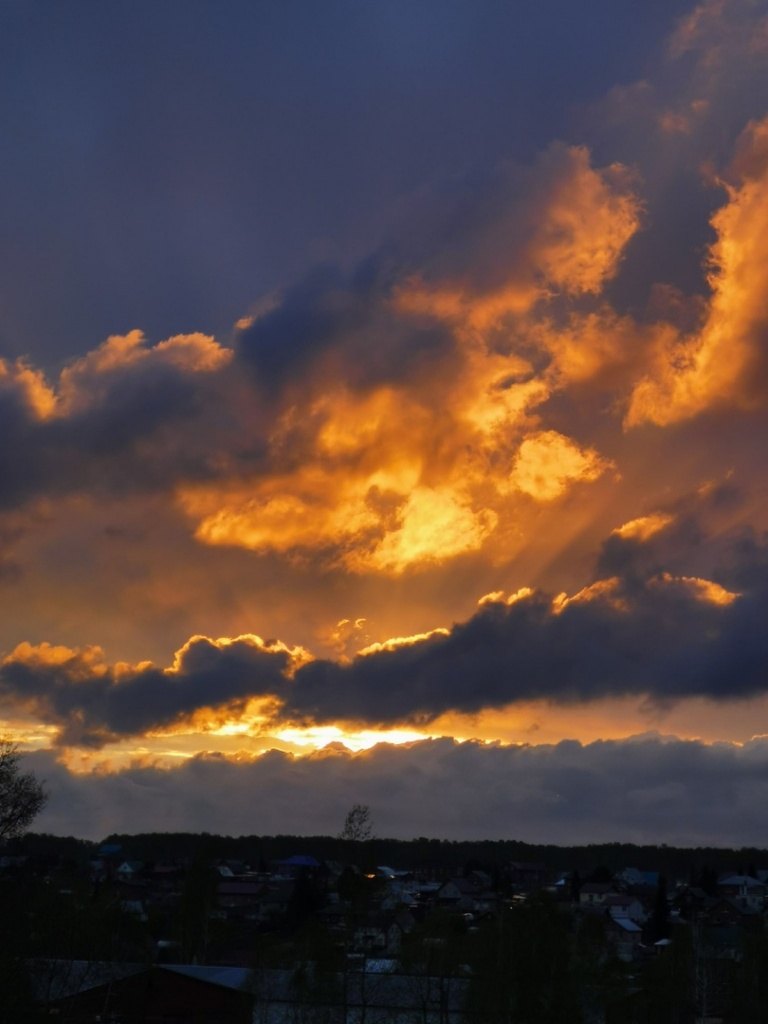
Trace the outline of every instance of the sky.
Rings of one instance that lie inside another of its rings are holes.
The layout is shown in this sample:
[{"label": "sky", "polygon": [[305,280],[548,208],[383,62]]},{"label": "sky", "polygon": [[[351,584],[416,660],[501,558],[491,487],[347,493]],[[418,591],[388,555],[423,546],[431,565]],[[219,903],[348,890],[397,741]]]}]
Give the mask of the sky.
[{"label": "sky", "polygon": [[18,742],[51,796],[36,829],[97,839],[113,831],[337,834],[351,805],[368,804],[377,836],[768,846],[768,339],[768,3],[764,0],[512,3],[471,0],[186,3],[0,0],[0,673],[0,731]]}]

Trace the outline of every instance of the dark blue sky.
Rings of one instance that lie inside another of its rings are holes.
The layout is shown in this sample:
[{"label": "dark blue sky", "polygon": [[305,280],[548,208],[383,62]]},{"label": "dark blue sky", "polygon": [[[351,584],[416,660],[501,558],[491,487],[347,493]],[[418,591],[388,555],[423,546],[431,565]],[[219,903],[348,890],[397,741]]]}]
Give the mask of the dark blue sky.
[{"label": "dark blue sky", "polygon": [[622,4],[607,0],[576,4],[449,0],[361,2],[200,3],[134,2],[125,5],[81,2],[4,3],[0,46],[0,183],[0,352],[54,365],[116,333],[138,327],[154,340],[183,330],[224,331],[267,291],[290,282],[316,260],[348,261],[385,239],[400,202],[420,187],[509,158],[528,160],[554,138],[578,142],[573,113],[617,84],[641,79],[685,5],[677,0]]}]

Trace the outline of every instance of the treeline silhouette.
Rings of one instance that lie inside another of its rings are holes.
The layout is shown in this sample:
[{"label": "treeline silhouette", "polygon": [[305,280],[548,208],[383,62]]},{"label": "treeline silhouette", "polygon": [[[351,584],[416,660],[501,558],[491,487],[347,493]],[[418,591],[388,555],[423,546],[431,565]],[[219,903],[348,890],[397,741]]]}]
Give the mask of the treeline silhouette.
[{"label": "treeline silhouette", "polygon": [[670,880],[685,881],[698,877],[705,865],[710,872],[754,873],[756,869],[768,868],[768,852],[758,847],[706,847],[686,848],[651,844],[607,843],[580,845],[533,844],[515,840],[460,841],[420,837],[409,840],[378,838],[358,843],[330,836],[275,835],[246,835],[234,836],[197,833],[113,833],[96,842],[69,837],[32,833],[6,844],[5,852],[84,863],[103,845],[120,846],[127,857],[147,862],[172,862],[193,858],[202,845],[213,858],[240,860],[254,866],[273,863],[301,853],[321,861],[357,862],[407,869],[431,868],[455,871],[470,862],[489,867],[518,862],[541,864],[549,876],[565,871],[577,871],[583,876],[589,875],[599,865],[615,872],[629,866],[658,872]]}]

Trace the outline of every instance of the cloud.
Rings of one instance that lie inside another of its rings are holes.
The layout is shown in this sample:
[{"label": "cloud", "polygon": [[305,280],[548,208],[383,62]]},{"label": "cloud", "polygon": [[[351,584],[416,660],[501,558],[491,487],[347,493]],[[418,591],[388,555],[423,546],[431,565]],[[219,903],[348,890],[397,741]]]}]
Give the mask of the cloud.
[{"label": "cloud", "polygon": [[768,283],[768,249],[765,243],[768,214],[765,185],[768,180],[768,120],[750,124],[741,139],[731,173],[735,184],[724,182],[729,200],[711,219],[718,238],[710,248],[709,257],[711,294],[701,329],[688,336],[673,336],[659,339],[651,372],[635,384],[625,423],[632,427],[646,422],[667,425],[721,405],[757,409],[764,398],[766,381],[766,332],[768,325],[761,297]]},{"label": "cloud", "polygon": [[569,703],[625,694],[645,694],[662,701],[702,695],[725,700],[764,692],[768,650],[758,623],[766,608],[766,589],[741,597],[707,580],[661,575],[639,584],[615,579],[601,581],[567,599],[553,600],[541,594],[513,603],[487,601],[473,618],[452,628],[449,636],[437,636],[404,649],[361,658],[346,667],[316,660],[302,669],[293,680],[283,714],[317,721],[342,719],[381,723],[409,721],[424,724],[448,710],[469,713],[535,699]]},{"label": "cloud", "polygon": [[748,55],[754,57],[768,50],[768,15],[760,12],[760,5],[747,0],[705,0],[681,19],[668,41],[668,52],[674,60],[686,54],[693,54],[699,69],[706,70],[709,75],[730,65],[737,56]]},{"label": "cloud", "polygon": [[[469,714],[536,700],[567,704],[628,695],[644,695],[661,703],[695,696],[724,700],[765,694],[768,645],[762,624],[768,611],[767,547],[738,536],[730,538],[730,567],[721,569],[716,580],[659,567],[658,559],[681,526],[673,523],[651,532],[612,533],[599,559],[601,576],[574,594],[552,596],[528,588],[506,599],[502,591],[485,596],[467,621],[398,640],[367,645],[356,657],[332,661],[312,658],[305,650],[251,636],[214,641],[195,636],[178,652],[173,667],[162,670],[151,664],[106,666],[100,651],[21,645],[0,665],[0,692],[9,705],[59,727],[61,744],[100,746],[116,738],[228,720],[237,720],[253,701],[261,701],[264,729],[288,724],[321,725],[348,722],[370,726],[424,725],[449,712]],[[603,575],[612,565],[619,573]]]},{"label": "cloud", "polygon": [[602,458],[593,450],[582,450],[569,439],[554,431],[548,431],[530,435],[520,444],[511,477],[513,486],[539,500],[551,500],[563,494],[574,481],[591,481],[600,476],[612,463]]},{"label": "cloud", "polygon": [[70,494],[143,492],[167,489],[169,478],[210,473],[211,448],[201,444],[204,435],[195,433],[195,445],[190,444],[189,428],[200,419],[200,409],[213,397],[206,391],[212,377],[228,363],[232,353],[203,335],[176,336],[151,347],[137,330],[128,335],[110,337],[101,347],[63,368],[55,385],[48,384],[42,373],[21,361],[11,364],[0,361],[0,420],[5,440],[0,462],[3,484],[0,505],[11,510],[36,500]]},{"label": "cloud", "polygon": [[[355,572],[402,573],[406,568],[434,565],[481,549],[515,508],[515,490],[548,502],[599,476],[609,462],[562,431],[543,431],[539,410],[554,388],[526,340],[517,347],[508,336],[514,320],[562,298],[594,295],[617,272],[624,248],[639,226],[639,205],[624,167],[593,168],[587,148],[556,144],[529,166],[503,163],[481,181],[460,180],[440,195],[423,195],[402,234],[347,273],[321,266],[241,321],[231,349],[202,334],[177,335],[152,345],[137,331],[111,337],[95,350],[67,364],[52,383],[27,363],[3,364],[0,373],[0,413],[9,443],[5,449],[3,503],[10,509],[65,495],[159,493],[185,511],[197,541],[301,558],[315,557]],[[545,488],[533,482],[540,459],[558,463],[557,484]]]},{"label": "cloud", "polygon": [[200,754],[172,768],[140,763],[120,771],[72,773],[45,751],[27,755],[28,765],[45,781],[52,797],[36,824],[42,830],[99,839],[114,831],[197,831],[202,820],[210,832],[226,834],[337,834],[352,802],[369,804],[376,834],[393,838],[508,839],[557,844],[609,842],[664,843],[686,846],[717,844],[766,846],[768,834],[761,808],[768,796],[768,743],[762,736],[743,746],[723,743],[712,745],[649,734],[622,741],[599,741],[583,745],[570,739],[552,745],[520,746],[431,739],[398,746],[383,744],[356,755],[337,745],[301,758],[273,750],[258,757]]},{"label": "cloud", "polygon": [[[269,440],[269,469],[253,476],[180,487],[179,498],[202,542],[299,557],[322,551],[330,563],[357,572],[400,573],[412,567],[430,566],[484,547],[501,519],[515,513],[516,491],[545,502],[563,496],[576,485],[595,481],[611,463],[562,432],[541,430],[538,409],[553,394],[553,375],[540,372],[529,338],[531,323],[555,297],[590,296],[618,271],[623,249],[639,226],[639,205],[624,167],[593,168],[586,148],[554,145],[531,168],[505,164],[481,180],[456,181],[441,193],[422,195],[401,235],[346,278],[327,269],[310,275],[238,332],[237,363],[250,371],[256,393],[274,413]],[[522,340],[518,347],[509,338],[517,330]],[[548,464],[552,483],[541,484]]]},{"label": "cloud", "polygon": [[186,517],[188,530],[201,546],[230,547],[353,573],[397,576],[501,551],[523,551],[537,504],[564,503],[601,485],[605,494],[624,472],[621,430],[651,423],[668,427],[722,408],[758,415],[763,388],[762,257],[764,122],[746,131],[731,167],[728,201],[711,219],[719,238],[710,248],[710,295],[703,299],[657,287],[652,318],[612,307],[609,291],[644,220],[639,178],[618,162],[597,167],[587,147],[553,144],[527,166],[503,161],[487,174],[469,175],[419,193],[397,235],[349,272],[323,266],[265,302],[237,328],[231,349],[202,334],[178,335],[151,345],[137,331],[111,338],[92,352],[67,364],[53,383],[27,363],[4,364],[0,373],[0,416],[8,442],[2,458],[3,502],[9,510],[73,496],[157,494]]},{"label": "cloud", "polygon": [[[612,95],[613,119],[625,145],[551,143],[521,160],[478,160],[463,174],[435,174],[405,202],[386,239],[342,267],[320,266],[245,308],[229,345],[198,332],[152,342],[136,331],[114,336],[54,374],[21,360],[0,366],[1,587],[14,604],[1,625],[6,651],[21,638],[76,647],[97,640],[113,659],[152,660],[161,682],[173,651],[191,636],[267,632],[325,653],[287,684],[254,670],[252,692],[278,694],[288,716],[345,714],[372,721],[430,717],[442,709],[500,705],[530,691],[568,700],[593,692],[663,692],[670,670],[666,653],[646,644],[667,608],[694,660],[725,646],[725,637],[758,601],[761,583],[730,579],[719,536],[751,522],[759,548],[766,523],[759,440],[764,423],[765,119],[729,107],[729,130],[717,134],[727,90],[703,89],[709,65],[722,82],[737,66],[746,69],[732,92],[756,96],[760,11],[736,1],[702,6],[650,77]],[[681,494],[732,469],[746,497],[737,511],[721,508],[708,526],[672,507]],[[367,695],[368,677],[386,678],[410,658],[421,681],[412,694]],[[128,716],[99,708],[100,697],[87,705],[96,738],[128,727]],[[368,620],[365,639],[339,647],[330,630],[341,618]],[[179,715],[227,704],[206,690],[187,702],[171,688]],[[468,697],[450,672],[442,687],[440,658],[455,656],[477,691]],[[532,593],[512,607],[490,600],[473,615],[476,595],[525,588]],[[667,266],[671,240],[698,266],[692,282]],[[726,684],[681,673],[679,685],[724,693]],[[448,628],[404,650],[386,650],[390,637],[426,634]],[[556,644],[586,666],[580,676],[556,658]],[[650,245],[649,276],[638,273],[638,251]],[[696,222],[696,232],[678,230],[675,209]],[[68,735],[78,735],[68,711],[54,714]],[[596,546],[610,531],[596,570],[589,572]],[[342,662],[377,642],[375,657]],[[170,707],[156,716],[163,728],[175,721]],[[629,135],[640,148],[628,157]]]},{"label": "cloud", "polygon": [[61,646],[20,644],[0,665],[0,693],[8,703],[60,729],[59,742],[63,744],[96,747],[123,736],[140,736],[153,730],[171,730],[183,722],[188,723],[201,712],[207,713],[208,722],[225,711],[230,717],[243,711],[248,701],[259,696],[270,697],[279,692],[283,681],[306,656],[301,650],[251,635],[230,640],[193,637],[176,655],[174,665],[164,671],[150,664],[106,666],[98,647],[75,651]]}]

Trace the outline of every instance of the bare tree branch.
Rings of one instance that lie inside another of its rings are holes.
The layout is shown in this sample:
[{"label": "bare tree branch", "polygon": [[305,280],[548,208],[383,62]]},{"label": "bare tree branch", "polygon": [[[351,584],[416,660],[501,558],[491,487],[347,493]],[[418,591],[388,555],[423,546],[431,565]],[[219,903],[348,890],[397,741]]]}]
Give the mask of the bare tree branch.
[{"label": "bare tree branch", "polygon": [[46,803],[48,794],[32,772],[21,772],[22,755],[16,744],[6,738],[0,738],[0,839],[16,836],[24,832]]},{"label": "bare tree branch", "polygon": [[354,804],[346,816],[343,828],[340,834],[340,839],[362,842],[372,838],[372,826],[370,816],[370,809],[368,805]]}]

